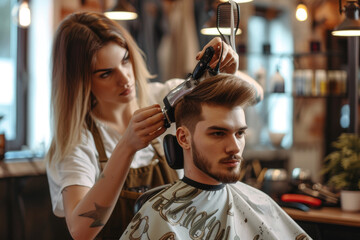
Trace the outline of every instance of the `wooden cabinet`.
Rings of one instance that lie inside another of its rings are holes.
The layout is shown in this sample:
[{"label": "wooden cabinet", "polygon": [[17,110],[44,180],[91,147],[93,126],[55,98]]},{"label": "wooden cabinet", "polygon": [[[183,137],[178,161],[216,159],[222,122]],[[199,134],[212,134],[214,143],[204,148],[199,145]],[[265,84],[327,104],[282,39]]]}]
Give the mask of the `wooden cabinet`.
[{"label": "wooden cabinet", "polygon": [[345,212],[338,208],[324,207],[320,209],[312,209],[308,212],[304,212],[299,210],[288,208],[283,208],[307,233],[314,239],[319,240],[349,240],[360,239],[360,212]]}]

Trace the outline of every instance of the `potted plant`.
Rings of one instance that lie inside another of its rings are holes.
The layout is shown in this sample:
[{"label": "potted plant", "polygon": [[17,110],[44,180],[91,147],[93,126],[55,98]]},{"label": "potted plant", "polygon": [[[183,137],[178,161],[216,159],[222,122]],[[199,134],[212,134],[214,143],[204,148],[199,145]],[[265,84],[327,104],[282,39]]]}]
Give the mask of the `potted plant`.
[{"label": "potted plant", "polygon": [[360,139],[358,135],[349,133],[343,133],[331,145],[336,149],[325,157],[324,169],[321,172],[329,177],[327,183],[328,186],[340,191],[341,206],[343,210],[350,211],[356,211],[360,210]]}]

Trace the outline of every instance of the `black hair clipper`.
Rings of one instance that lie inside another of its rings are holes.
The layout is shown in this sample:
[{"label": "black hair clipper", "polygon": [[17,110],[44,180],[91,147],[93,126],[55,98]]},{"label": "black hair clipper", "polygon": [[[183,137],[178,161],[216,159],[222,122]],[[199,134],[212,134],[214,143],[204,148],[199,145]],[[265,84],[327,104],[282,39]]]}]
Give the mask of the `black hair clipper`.
[{"label": "black hair clipper", "polygon": [[163,109],[163,113],[165,118],[165,122],[164,127],[169,128],[172,122],[175,122],[174,109],[175,106],[181,98],[189,93],[199,84],[199,80],[206,70],[212,70],[211,73],[214,71],[208,66],[215,52],[214,48],[211,46],[206,49],[204,54],[198,63],[193,71],[185,81],[179,85],[169,92],[167,96],[163,100],[165,105]]}]

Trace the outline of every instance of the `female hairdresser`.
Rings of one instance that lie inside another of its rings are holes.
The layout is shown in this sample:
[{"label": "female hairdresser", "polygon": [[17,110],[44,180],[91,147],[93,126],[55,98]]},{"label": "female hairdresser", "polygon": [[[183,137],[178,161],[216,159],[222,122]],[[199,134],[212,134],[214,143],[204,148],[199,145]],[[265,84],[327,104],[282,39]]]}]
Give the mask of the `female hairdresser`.
[{"label": "female hairdresser", "polygon": [[[175,171],[169,168],[163,158],[162,149],[157,140],[165,131],[162,111],[159,104],[171,88],[179,84],[175,79],[164,84],[146,82],[151,76],[148,71],[138,47],[127,31],[100,13],[77,13],[68,16],[58,27],[54,40],[52,62],[52,103],[54,135],[47,156],[47,171],[54,214],[66,218],[68,229],[74,239],[118,239],[133,216],[133,204],[139,193],[153,187],[175,181],[178,177]],[[237,55],[228,45],[224,44],[221,72],[235,73],[237,66]],[[210,45],[215,46],[216,56],[220,54],[221,38],[214,38],[205,48]],[[153,98],[148,98],[146,93],[148,89]],[[204,50],[196,58],[200,59]],[[157,102],[148,100],[157,98]]]}]

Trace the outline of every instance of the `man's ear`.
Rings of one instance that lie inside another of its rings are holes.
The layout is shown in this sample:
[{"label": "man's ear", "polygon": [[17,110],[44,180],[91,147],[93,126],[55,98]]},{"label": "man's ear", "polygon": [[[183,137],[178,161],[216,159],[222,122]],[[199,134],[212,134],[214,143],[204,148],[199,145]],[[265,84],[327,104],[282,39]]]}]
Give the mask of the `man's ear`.
[{"label": "man's ear", "polygon": [[191,138],[190,131],[184,126],[182,126],[177,128],[176,133],[177,140],[180,146],[185,150],[186,150],[190,149],[191,145]]}]

